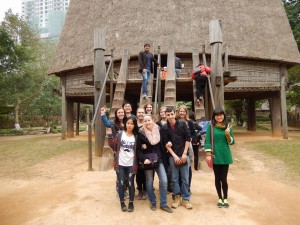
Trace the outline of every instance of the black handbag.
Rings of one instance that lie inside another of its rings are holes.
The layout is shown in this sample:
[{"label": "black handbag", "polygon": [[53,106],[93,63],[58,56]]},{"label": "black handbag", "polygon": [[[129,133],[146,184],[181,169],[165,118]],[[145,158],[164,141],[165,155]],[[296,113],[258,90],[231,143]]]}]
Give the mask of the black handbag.
[{"label": "black handbag", "polygon": [[138,163],[140,164],[140,168],[144,170],[152,170],[157,168],[159,164],[158,160],[158,156],[157,153],[145,153],[144,155],[146,159],[147,159],[152,163],[148,164],[144,164],[143,162]]}]

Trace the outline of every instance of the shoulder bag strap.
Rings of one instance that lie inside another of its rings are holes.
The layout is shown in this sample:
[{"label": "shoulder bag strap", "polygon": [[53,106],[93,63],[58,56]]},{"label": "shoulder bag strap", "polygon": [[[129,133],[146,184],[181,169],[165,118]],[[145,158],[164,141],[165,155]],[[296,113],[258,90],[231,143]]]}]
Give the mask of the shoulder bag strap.
[{"label": "shoulder bag strap", "polygon": [[213,126],[211,122],[210,126],[211,124],[211,129],[210,133],[211,139],[211,149],[213,155],[214,147],[214,135]]}]

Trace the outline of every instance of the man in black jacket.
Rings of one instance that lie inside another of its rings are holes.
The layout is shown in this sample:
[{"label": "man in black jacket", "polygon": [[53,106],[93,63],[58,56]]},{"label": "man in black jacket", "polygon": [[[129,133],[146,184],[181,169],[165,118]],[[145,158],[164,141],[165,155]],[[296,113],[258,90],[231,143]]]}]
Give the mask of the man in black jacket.
[{"label": "man in black jacket", "polygon": [[[185,123],[175,119],[176,117],[175,111],[172,108],[168,107],[166,109],[167,123],[163,125],[162,129],[163,139],[163,144],[166,148],[169,154],[169,163],[171,170],[173,186],[173,194],[172,196],[174,200],[172,204],[172,208],[176,208],[181,205],[188,209],[194,208],[190,202],[189,181],[189,166],[190,162],[188,150],[189,148],[191,138],[189,129]],[[181,176],[182,183],[181,188],[179,185],[179,172]]]},{"label": "man in black jacket", "polygon": [[153,97],[148,95],[147,84],[148,86],[148,81],[150,77],[151,73],[151,70],[152,62],[154,62],[159,66],[158,62],[157,61],[154,57],[152,53],[150,51],[150,44],[146,43],[144,46],[144,51],[141,51],[139,54],[138,60],[139,64],[139,72],[141,75],[143,79],[142,84],[142,94],[143,98],[146,98],[148,96],[149,98]]}]

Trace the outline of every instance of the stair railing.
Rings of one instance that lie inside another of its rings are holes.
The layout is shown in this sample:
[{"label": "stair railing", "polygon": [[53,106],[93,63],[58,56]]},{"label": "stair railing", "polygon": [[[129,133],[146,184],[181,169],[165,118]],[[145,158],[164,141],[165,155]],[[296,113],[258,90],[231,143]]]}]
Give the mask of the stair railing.
[{"label": "stair railing", "polygon": [[[211,100],[211,104],[212,102],[213,111],[215,108],[215,106],[214,95],[213,95],[211,83],[210,76],[206,77],[208,78],[208,84]],[[207,63],[205,51],[205,44],[203,47],[203,56],[202,54],[203,58],[203,62],[204,66],[207,66]]]},{"label": "stair railing", "polygon": [[[154,110],[154,114],[156,115],[158,114],[157,109],[160,108],[160,103],[159,105],[157,104],[161,102],[161,95],[158,96],[158,90],[162,88],[160,88],[161,86],[161,82],[160,69],[158,66],[157,69],[156,84],[155,93]],[[158,46],[158,62],[160,66],[161,64],[161,59],[160,50],[160,46]]]},{"label": "stair railing", "polygon": [[105,88],[108,76],[110,72],[111,65],[112,65],[113,60],[111,57],[109,64],[101,89],[98,101],[96,107],[94,111],[94,115],[92,120],[91,123],[88,124],[88,162],[89,166],[88,170],[91,171],[92,169],[92,128],[94,127],[95,121],[96,120],[98,115],[99,115],[99,110],[100,104],[102,97],[103,93],[106,88]]}]

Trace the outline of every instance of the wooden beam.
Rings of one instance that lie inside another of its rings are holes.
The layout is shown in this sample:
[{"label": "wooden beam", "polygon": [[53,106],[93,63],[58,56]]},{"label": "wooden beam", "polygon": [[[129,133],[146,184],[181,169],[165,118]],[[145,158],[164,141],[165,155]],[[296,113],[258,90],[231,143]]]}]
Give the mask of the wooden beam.
[{"label": "wooden beam", "polygon": [[73,101],[67,99],[67,137],[70,138],[74,138],[74,105]]},{"label": "wooden beam", "polygon": [[61,81],[62,97],[62,120],[61,124],[62,128],[62,139],[65,140],[66,140],[66,75],[64,74],[60,77]]},{"label": "wooden beam", "polygon": [[281,118],[280,101],[280,93],[278,92],[271,97],[269,102],[270,102],[271,117],[272,135],[274,137],[280,137],[281,135]]},{"label": "wooden beam", "polygon": [[77,102],[76,107],[76,136],[79,136],[79,131],[80,129],[79,125],[80,119],[80,104],[81,103]]},{"label": "wooden beam", "polygon": [[[104,54],[105,48],[105,33],[104,29],[98,28],[97,27],[94,31],[94,84],[95,88],[94,93],[94,111],[100,97],[100,93],[102,85],[104,81],[106,73],[105,58]],[[105,137],[105,128],[101,121],[101,117],[97,115],[95,122],[95,155],[100,157],[102,156]],[[105,105],[106,96],[104,91],[102,97],[100,101],[100,106]],[[93,112],[96,113],[100,113],[98,112]]]},{"label": "wooden beam", "polygon": [[280,89],[281,107],[282,126],[282,129],[283,139],[288,139],[288,131],[287,116],[286,99],[285,85],[286,85],[287,70],[286,66],[281,65],[280,68],[280,84],[281,88]]},{"label": "wooden beam", "polygon": [[244,87],[248,88],[249,87],[258,88],[275,87],[280,87],[280,83],[278,82],[265,82],[257,83],[251,82],[243,83],[235,82],[230,84],[225,88],[237,87],[244,88]]},{"label": "wooden beam", "polygon": [[211,49],[211,67],[212,71],[211,76],[211,82],[212,88],[214,95],[215,106],[220,107],[224,109],[224,86],[223,75],[222,54],[222,36],[221,21],[219,20],[211,20],[209,23],[209,33]]},{"label": "wooden beam", "polygon": [[248,99],[247,102],[247,130],[250,131],[256,131],[256,117],[255,104],[255,100],[253,99]]},{"label": "wooden beam", "polygon": [[174,44],[175,43],[171,42],[168,49],[168,59],[167,57],[168,63],[167,76],[165,82],[165,93],[164,100],[165,106],[169,107],[173,107],[175,111],[176,105],[176,88],[175,69],[175,57]]}]

